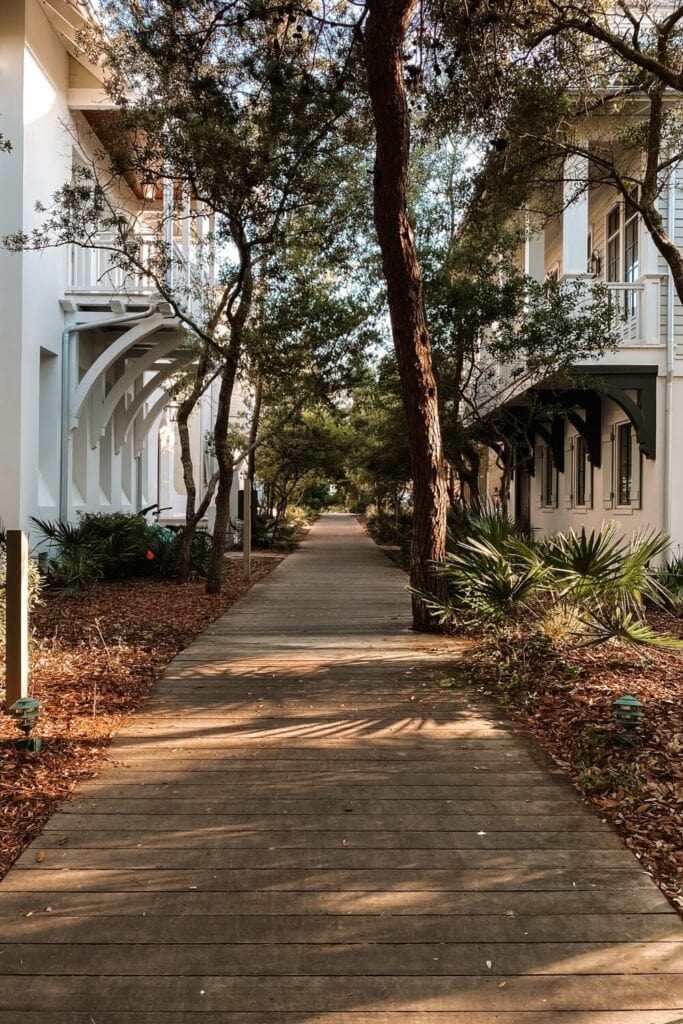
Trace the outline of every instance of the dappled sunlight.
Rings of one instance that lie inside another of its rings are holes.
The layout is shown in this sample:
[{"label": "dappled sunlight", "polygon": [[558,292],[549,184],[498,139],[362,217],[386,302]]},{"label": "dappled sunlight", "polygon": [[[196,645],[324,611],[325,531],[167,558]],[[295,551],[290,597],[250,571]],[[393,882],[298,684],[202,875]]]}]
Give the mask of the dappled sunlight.
[{"label": "dappled sunlight", "polygon": [[[255,593],[170,667],[146,711],[112,746],[107,771],[81,786],[11,871],[0,891],[0,964],[29,1008],[43,1007],[47,974],[51,1006],[86,1000],[95,1021],[112,1004],[134,1012],[139,1003],[172,1005],[179,1013],[204,1012],[246,1014],[255,1022],[282,1007],[284,1024],[424,1023],[428,1012],[445,1021],[462,1012],[464,1024],[547,1024],[598,1024],[645,1024],[618,1011],[647,1007],[647,1024],[673,1024],[683,1002],[683,928],[649,878],[606,826],[586,810],[564,776],[515,734],[483,695],[470,695],[449,684],[457,674],[458,645],[398,633],[367,644],[364,633],[350,632],[348,645],[328,632],[282,640],[276,606],[295,607],[296,556],[291,556],[285,588],[265,582],[259,593],[270,597],[261,613]],[[382,561],[370,563],[373,582],[382,574]],[[374,622],[369,603],[364,630]]]}]

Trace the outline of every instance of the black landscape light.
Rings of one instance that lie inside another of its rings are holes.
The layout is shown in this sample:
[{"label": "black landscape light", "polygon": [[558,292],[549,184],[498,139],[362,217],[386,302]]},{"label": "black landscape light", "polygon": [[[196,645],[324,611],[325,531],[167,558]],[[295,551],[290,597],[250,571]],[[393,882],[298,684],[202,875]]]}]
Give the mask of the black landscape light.
[{"label": "black landscape light", "polygon": [[19,749],[37,753],[42,749],[42,741],[40,737],[31,737],[31,733],[37,723],[40,713],[40,706],[38,701],[29,697],[21,697],[9,709],[9,713],[13,716],[24,733],[25,738],[15,741],[15,746]]}]

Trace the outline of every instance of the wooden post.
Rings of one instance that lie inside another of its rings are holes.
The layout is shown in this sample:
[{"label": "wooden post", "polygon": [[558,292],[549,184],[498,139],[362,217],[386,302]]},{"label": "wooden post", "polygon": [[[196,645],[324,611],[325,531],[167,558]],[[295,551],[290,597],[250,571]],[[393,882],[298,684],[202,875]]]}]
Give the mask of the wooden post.
[{"label": "wooden post", "polygon": [[18,699],[27,696],[28,688],[28,542],[26,534],[19,530],[7,530],[6,602],[6,704],[8,708]]},{"label": "wooden post", "polygon": [[250,478],[247,478],[244,483],[243,500],[243,577],[245,581],[251,582],[251,569],[250,565],[251,555],[251,543],[252,521],[251,507],[252,491],[252,482]]}]

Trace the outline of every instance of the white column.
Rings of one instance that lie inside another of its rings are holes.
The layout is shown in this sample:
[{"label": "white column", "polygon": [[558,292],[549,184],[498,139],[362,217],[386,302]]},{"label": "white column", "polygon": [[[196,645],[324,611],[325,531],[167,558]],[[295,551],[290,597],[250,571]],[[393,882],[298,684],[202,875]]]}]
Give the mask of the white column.
[{"label": "white column", "polygon": [[190,258],[191,250],[191,212],[189,194],[185,190],[182,211],[181,229],[182,247],[183,256],[185,261],[185,284],[188,289],[191,285],[191,262]]},{"label": "white column", "polygon": [[562,221],[563,238],[562,243],[562,272],[564,276],[585,275],[587,264],[588,208],[588,159],[582,156],[571,156],[564,160],[564,183],[563,187],[564,209]]},{"label": "white column", "polygon": [[[173,193],[173,181],[165,178],[163,188],[163,223],[164,241],[167,248],[167,257],[172,260],[173,256],[173,202],[174,198]],[[174,279],[173,269],[172,266],[167,275],[167,283],[168,287],[173,287]]]},{"label": "white column", "polygon": [[[19,528],[27,513],[22,497],[26,468],[22,466],[22,454],[27,446],[26,428],[31,429],[36,421],[34,409],[27,417],[23,408],[22,393],[25,389],[26,373],[36,368],[26,365],[29,361],[28,351],[23,348],[23,312],[22,302],[25,255],[8,253],[0,246],[0,350],[2,354],[2,369],[0,373],[0,434],[5,441],[0,446],[0,518],[8,529]],[[24,158],[24,25],[25,13],[23,0],[0,3],[0,131],[12,146],[12,151],[0,154],[0,236],[22,229]]]}]

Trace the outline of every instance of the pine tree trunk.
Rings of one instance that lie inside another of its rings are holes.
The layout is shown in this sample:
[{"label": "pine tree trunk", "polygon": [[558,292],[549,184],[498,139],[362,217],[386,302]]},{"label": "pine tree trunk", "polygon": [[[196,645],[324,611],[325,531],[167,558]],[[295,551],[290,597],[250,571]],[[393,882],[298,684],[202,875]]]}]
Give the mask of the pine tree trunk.
[{"label": "pine tree trunk", "polygon": [[[415,591],[445,598],[445,581],[434,571],[433,564],[445,555],[447,500],[447,476],[442,451],[436,383],[433,371],[431,348],[425,316],[421,271],[417,255],[413,229],[407,213],[410,132],[409,117],[403,80],[403,53],[407,28],[418,0],[369,0],[365,37],[365,60],[376,135],[376,152],[374,172],[374,216],[387,286],[390,317],[405,410],[412,471],[414,515],[409,578]],[[423,602],[413,594],[413,628],[426,632],[435,628]]]}]

